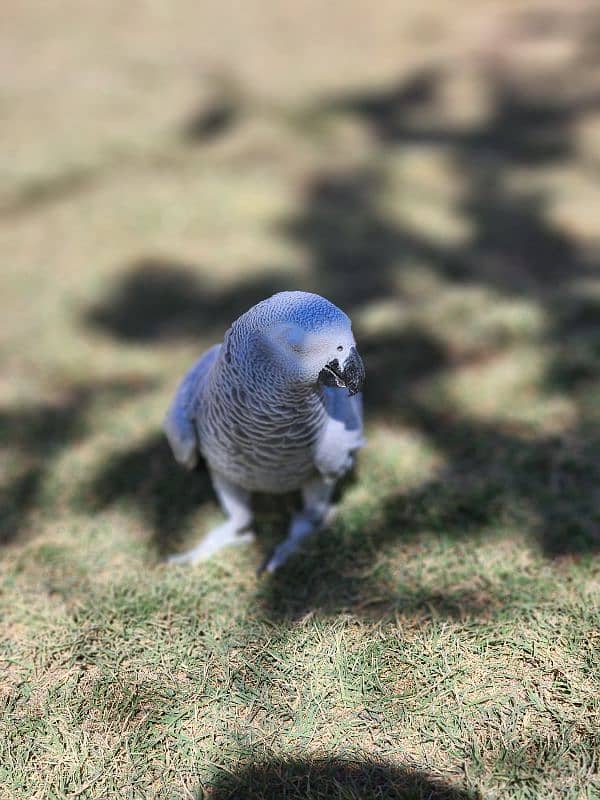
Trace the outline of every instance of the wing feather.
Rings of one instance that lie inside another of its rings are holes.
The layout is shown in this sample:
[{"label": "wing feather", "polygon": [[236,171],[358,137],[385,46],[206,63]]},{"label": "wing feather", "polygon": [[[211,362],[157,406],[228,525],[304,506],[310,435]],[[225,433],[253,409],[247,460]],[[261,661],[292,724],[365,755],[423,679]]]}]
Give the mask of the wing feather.
[{"label": "wing feather", "polygon": [[199,456],[199,443],[194,417],[197,412],[197,402],[203,383],[218,355],[221,345],[217,344],[201,356],[185,375],[178,388],[164,420],[163,428],[177,462],[191,470],[196,466]]}]

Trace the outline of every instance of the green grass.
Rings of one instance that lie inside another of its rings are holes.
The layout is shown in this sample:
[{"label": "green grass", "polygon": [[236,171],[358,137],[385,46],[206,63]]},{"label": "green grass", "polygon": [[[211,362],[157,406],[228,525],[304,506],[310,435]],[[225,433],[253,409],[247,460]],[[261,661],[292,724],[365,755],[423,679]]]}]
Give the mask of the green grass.
[{"label": "green grass", "polygon": [[[505,4],[464,2],[462,15],[406,2],[401,12],[352,0],[342,18],[334,8],[250,5],[233,20],[222,4],[182,4],[177,14],[154,3],[67,8],[50,17],[37,3],[13,9],[3,38],[19,65],[0,86],[0,108],[9,111],[2,135],[0,385],[0,798],[314,799],[591,800],[600,796],[600,493],[600,304],[597,104],[592,90],[600,65],[588,32],[598,23],[591,9],[501,12]],[[323,292],[350,313],[366,364],[367,448],[340,492],[338,517],[279,574],[256,579],[256,569],[283,534],[296,498],[257,498],[258,542],[193,569],[168,568],[163,556],[189,546],[221,518],[206,471],[189,475],[176,467],[159,427],[183,370],[249,305],[283,287]]]}]

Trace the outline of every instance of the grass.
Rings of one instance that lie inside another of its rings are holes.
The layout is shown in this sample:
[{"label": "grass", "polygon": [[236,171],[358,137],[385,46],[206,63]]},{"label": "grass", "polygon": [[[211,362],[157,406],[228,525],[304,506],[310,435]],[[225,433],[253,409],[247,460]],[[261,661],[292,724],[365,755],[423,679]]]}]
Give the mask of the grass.
[{"label": "grass", "polygon": [[[10,121],[2,131],[0,389],[0,660],[0,798],[213,798],[573,799],[600,797],[599,572],[600,530],[598,171],[596,80],[600,75],[594,7],[482,5],[465,1],[462,17],[410,3],[378,10],[350,1],[343,16],[328,7],[272,7],[251,3],[232,19],[221,4],[181,4],[178,15],[156,3],[81,8],[64,3],[50,16],[35,3],[12,8],[3,37],[13,63],[0,85],[0,103]],[[337,520],[278,575],[255,578],[255,569],[282,534],[296,498],[257,498],[258,542],[193,569],[167,568],[163,556],[189,545],[221,518],[205,471],[190,476],[176,467],[158,427],[176,382],[195,355],[216,341],[237,314],[274,290],[303,287],[324,293],[350,313],[367,368],[367,448],[340,494]]]}]

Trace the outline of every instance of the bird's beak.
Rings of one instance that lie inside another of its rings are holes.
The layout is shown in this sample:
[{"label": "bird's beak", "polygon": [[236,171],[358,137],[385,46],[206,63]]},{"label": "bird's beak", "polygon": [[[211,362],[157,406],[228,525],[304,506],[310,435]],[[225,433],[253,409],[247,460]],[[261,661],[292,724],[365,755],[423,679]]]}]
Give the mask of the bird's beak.
[{"label": "bird's beak", "polygon": [[319,375],[319,379],[324,385],[341,388],[347,388],[350,396],[357,394],[361,389],[364,382],[365,374],[364,366],[362,360],[355,347],[352,348],[349,355],[341,367],[338,358],[334,359],[324,367]]}]

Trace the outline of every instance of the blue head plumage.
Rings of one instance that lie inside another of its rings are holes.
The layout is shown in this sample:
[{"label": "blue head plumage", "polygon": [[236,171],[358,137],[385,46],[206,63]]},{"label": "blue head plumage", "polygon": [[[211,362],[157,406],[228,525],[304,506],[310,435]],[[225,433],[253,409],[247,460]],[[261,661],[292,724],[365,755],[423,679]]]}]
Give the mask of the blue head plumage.
[{"label": "blue head plumage", "polygon": [[307,333],[316,333],[324,328],[338,324],[345,327],[350,325],[349,317],[332,303],[318,294],[300,291],[285,291],[276,294],[260,302],[239,318],[238,322],[246,328],[254,330],[264,328],[276,323],[291,323],[297,325]]}]

